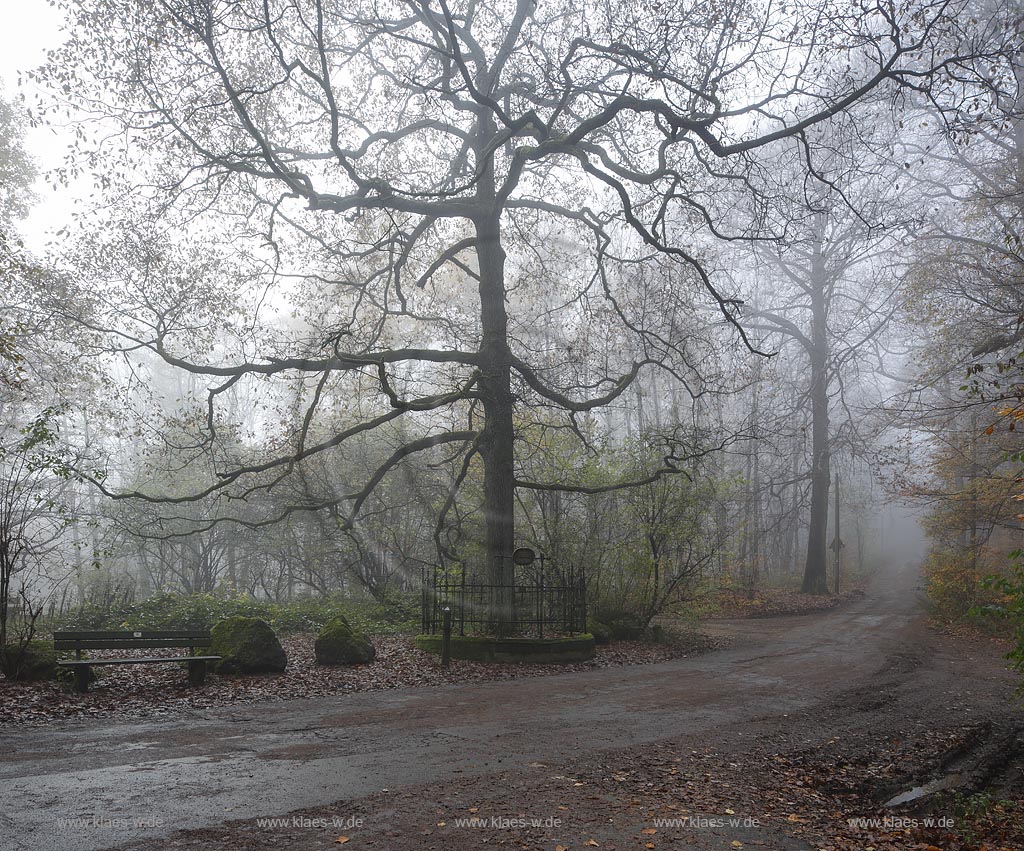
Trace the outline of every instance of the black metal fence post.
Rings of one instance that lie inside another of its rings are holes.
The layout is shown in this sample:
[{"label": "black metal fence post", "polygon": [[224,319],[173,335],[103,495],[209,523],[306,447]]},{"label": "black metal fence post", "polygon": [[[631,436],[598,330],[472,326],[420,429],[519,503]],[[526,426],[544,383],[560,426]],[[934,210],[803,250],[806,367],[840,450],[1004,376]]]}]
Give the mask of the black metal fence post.
[{"label": "black metal fence post", "polygon": [[443,623],[442,642],[441,663],[442,667],[446,668],[450,666],[451,650],[452,624],[452,613],[449,606],[445,606],[443,610]]}]

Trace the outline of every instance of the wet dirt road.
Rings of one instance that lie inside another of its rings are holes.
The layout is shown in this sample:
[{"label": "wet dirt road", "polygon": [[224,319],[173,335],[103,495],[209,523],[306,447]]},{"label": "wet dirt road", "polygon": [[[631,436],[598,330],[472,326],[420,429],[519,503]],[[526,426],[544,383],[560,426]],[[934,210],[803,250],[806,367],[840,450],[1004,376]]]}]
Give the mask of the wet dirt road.
[{"label": "wet dirt road", "polygon": [[226,821],[277,814],[412,785],[524,766],[541,759],[550,764],[570,755],[689,735],[803,709],[857,683],[867,683],[892,654],[905,650],[921,623],[917,572],[908,568],[878,578],[868,596],[837,611],[822,614],[717,624],[717,628],[735,636],[731,647],[690,659],[527,680],[389,691],[222,708],[156,722],[76,722],[54,727],[0,732],[0,849],[95,851],[135,841],[161,848],[160,837],[177,830],[216,826]]}]

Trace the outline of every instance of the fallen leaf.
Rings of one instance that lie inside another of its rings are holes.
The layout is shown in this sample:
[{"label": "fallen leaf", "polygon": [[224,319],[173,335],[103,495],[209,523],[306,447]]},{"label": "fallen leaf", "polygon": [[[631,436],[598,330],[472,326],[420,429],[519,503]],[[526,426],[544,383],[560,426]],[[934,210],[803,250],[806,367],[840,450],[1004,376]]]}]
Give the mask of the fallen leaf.
[{"label": "fallen leaf", "polygon": [[645,835],[654,835],[658,832],[656,828],[645,828],[640,832]]},{"label": "fallen leaf", "polygon": [[597,842],[592,838],[586,842],[587,847],[588,846],[595,847],[600,847],[598,842]]},{"label": "fallen leaf", "polygon": [[342,844],[346,843],[350,841],[350,837],[343,835],[338,837],[335,841],[336,844]]}]

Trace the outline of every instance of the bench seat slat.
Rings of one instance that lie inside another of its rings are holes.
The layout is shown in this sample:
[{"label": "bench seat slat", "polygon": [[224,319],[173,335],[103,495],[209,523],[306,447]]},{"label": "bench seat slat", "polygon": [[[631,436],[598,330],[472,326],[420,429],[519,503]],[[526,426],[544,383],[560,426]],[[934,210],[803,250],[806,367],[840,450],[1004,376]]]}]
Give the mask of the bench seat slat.
[{"label": "bench seat slat", "polygon": [[61,660],[57,662],[58,666],[68,667],[85,666],[98,666],[124,664],[163,663],[199,661],[217,661],[223,657],[217,656],[182,656],[180,657],[158,657],[123,659],[100,659],[78,660]]}]

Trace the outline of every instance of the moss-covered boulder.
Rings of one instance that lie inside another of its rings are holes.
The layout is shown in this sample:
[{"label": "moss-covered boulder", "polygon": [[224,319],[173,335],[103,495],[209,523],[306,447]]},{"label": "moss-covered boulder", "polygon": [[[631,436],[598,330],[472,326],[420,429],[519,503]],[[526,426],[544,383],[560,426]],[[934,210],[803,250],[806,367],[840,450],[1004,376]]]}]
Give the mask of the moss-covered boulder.
[{"label": "moss-covered boulder", "polygon": [[44,640],[34,640],[22,645],[18,643],[9,643],[3,647],[0,666],[7,678],[28,681],[55,679],[57,675],[57,656],[52,643]]},{"label": "moss-covered boulder", "polygon": [[375,647],[364,635],[353,630],[349,623],[342,615],[326,623],[315,641],[315,658],[317,664],[333,666],[340,665],[365,664],[373,661],[375,657]]},{"label": "moss-covered boulder", "polygon": [[219,655],[223,659],[213,664],[215,673],[228,675],[284,672],[287,662],[286,654],[272,628],[263,619],[235,616],[218,622],[211,630],[212,643],[208,655]]}]

